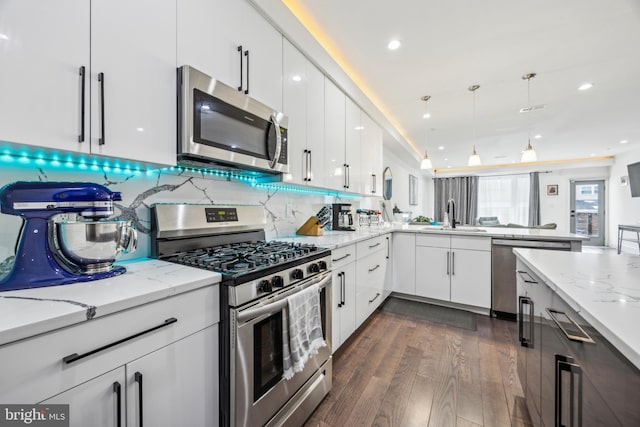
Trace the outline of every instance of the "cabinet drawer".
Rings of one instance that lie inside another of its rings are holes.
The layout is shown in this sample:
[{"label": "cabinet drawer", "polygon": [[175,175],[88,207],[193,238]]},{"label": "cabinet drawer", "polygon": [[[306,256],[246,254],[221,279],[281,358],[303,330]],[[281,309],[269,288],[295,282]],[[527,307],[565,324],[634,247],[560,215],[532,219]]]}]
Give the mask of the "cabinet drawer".
[{"label": "cabinet drawer", "polygon": [[431,235],[424,234],[420,234],[416,236],[416,246],[424,246],[433,247],[448,248],[450,247],[451,237],[447,234],[429,234]]},{"label": "cabinet drawer", "polygon": [[491,238],[487,237],[463,236],[451,236],[451,249],[464,249],[486,251],[491,251]]},{"label": "cabinet drawer", "polygon": [[372,253],[380,251],[386,251],[386,236],[384,235],[362,241],[357,243],[357,258],[360,259],[367,256]]},{"label": "cabinet drawer", "polygon": [[356,244],[346,246],[331,250],[332,269],[340,268],[340,267],[356,260]]},{"label": "cabinet drawer", "polygon": [[[12,365],[4,364],[1,368],[0,403],[35,403],[91,379],[218,322],[219,318],[219,286],[215,285],[196,290],[95,319],[76,325],[0,347],[0,361],[21,361]],[[62,359],[74,354],[82,355],[95,351],[95,353],[68,363]],[[178,321],[163,326],[166,320],[172,318]],[[159,326],[159,328],[145,333],[141,333]],[[121,340],[119,344],[108,346]],[[94,351],[106,346],[103,350]]]}]

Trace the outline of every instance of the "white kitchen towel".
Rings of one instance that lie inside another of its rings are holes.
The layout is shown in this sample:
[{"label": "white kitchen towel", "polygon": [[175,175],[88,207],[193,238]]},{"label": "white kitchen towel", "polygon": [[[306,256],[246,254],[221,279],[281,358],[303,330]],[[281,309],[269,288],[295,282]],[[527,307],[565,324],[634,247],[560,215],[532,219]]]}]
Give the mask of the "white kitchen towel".
[{"label": "white kitchen towel", "polygon": [[283,378],[288,379],[292,378],[295,373],[302,371],[310,356],[317,354],[319,348],[327,346],[323,336],[321,318],[319,285],[315,284],[287,298],[288,304],[288,309],[283,311]]}]

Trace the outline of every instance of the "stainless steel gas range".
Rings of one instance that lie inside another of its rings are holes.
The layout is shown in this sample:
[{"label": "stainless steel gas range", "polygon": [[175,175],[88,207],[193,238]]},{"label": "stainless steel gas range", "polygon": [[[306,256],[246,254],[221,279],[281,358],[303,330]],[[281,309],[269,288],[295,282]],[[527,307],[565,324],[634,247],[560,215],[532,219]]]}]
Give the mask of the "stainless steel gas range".
[{"label": "stainless steel gas range", "polygon": [[[152,207],[152,255],[164,260],[220,272],[223,277],[221,284],[220,367],[220,423],[224,426],[301,425],[329,391],[332,385],[331,330],[331,262],[329,250],[314,246],[275,241],[265,242],[265,214],[262,206],[229,206],[174,204],[157,204]],[[302,372],[298,372],[289,380],[283,379],[283,317],[288,297],[317,283],[320,290],[320,311],[323,335],[327,346],[319,349],[317,354],[307,361]]]}]

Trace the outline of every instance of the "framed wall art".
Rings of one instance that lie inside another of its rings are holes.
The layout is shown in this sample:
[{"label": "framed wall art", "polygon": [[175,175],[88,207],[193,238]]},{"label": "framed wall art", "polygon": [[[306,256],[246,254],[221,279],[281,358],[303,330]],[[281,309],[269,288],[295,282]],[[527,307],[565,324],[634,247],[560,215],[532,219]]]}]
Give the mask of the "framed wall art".
[{"label": "framed wall art", "polygon": [[547,196],[557,196],[558,194],[558,185],[556,184],[554,185],[547,185]]}]

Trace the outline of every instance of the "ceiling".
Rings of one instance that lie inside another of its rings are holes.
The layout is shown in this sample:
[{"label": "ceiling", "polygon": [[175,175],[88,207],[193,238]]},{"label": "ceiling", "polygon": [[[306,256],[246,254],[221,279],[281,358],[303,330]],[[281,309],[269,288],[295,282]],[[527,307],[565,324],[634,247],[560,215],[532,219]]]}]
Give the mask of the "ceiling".
[{"label": "ceiling", "polygon": [[[528,3],[510,0],[404,0],[396,2],[385,0],[285,0],[303,11],[321,29],[333,55],[414,147],[414,152],[427,149],[435,168],[465,167],[474,143],[484,165],[518,163],[529,134],[540,161],[612,155],[640,147],[640,0],[540,0]],[[518,111],[527,105],[527,81],[520,77],[532,71],[538,75],[530,81],[530,104],[546,106],[529,114]],[[390,39],[399,39],[403,45],[395,51],[387,50]],[[480,85],[475,96],[475,120],[472,94],[467,88],[474,84]],[[420,97],[430,95],[427,107],[431,117],[424,120],[425,104]],[[584,82],[593,82],[593,88],[585,91],[576,90]]]}]

